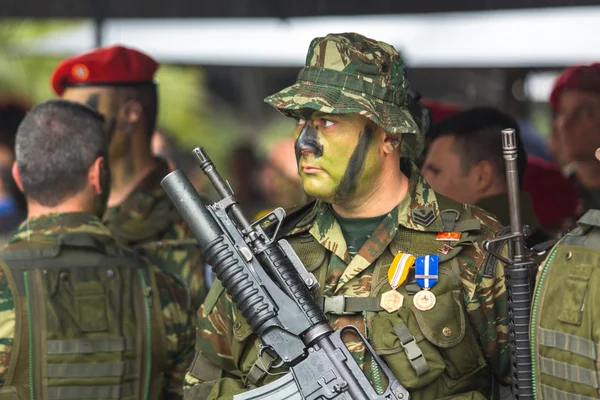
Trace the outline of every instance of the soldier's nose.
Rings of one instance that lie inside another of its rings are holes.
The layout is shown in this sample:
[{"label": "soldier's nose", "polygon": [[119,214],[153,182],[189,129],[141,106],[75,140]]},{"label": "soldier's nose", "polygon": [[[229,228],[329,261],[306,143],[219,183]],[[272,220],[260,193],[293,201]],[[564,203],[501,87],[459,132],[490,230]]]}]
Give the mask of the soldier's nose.
[{"label": "soldier's nose", "polygon": [[301,149],[301,154],[306,157],[310,155],[313,155],[314,153],[311,149],[304,147],[302,148]]}]

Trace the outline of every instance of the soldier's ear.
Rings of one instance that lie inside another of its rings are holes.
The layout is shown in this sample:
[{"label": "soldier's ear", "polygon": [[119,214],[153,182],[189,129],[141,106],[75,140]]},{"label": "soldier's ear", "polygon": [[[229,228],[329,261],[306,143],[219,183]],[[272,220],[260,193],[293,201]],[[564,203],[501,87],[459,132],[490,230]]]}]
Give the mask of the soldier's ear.
[{"label": "soldier's ear", "polygon": [[382,130],[385,137],[383,145],[383,152],[387,154],[391,154],[395,152],[396,150],[400,148],[401,142],[400,136],[398,135],[391,135],[384,131],[383,128],[378,128]]},{"label": "soldier's ear", "polygon": [[104,163],[105,162],[104,157],[98,157],[94,162],[90,168],[88,172],[88,183],[93,189],[96,195],[100,195],[105,189],[102,184],[104,169],[105,168]]},{"label": "soldier's ear", "polygon": [[478,194],[487,194],[494,185],[496,185],[496,175],[495,170],[493,166],[490,162],[486,160],[482,160],[473,167],[475,175],[475,188]]},{"label": "soldier's ear", "polygon": [[17,186],[21,192],[24,192],[20,175],[20,170],[19,172],[17,161],[14,161],[12,167],[12,171],[11,169],[12,176]]}]

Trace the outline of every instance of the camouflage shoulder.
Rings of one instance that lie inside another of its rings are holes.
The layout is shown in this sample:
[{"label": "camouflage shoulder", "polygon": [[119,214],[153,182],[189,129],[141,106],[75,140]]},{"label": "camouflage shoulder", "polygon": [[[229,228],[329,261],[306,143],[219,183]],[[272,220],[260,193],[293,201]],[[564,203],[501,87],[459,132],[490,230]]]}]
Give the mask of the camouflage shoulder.
[{"label": "camouflage shoulder", "polygon": [[466,207],[469,207],[474,218],[478,219],[481,223],[482,230],[484,230],[490,236],[494,236],[498,234],[502,230],[503,226],[497,218],[491,213],[479,207],[471,205]]},{"label": "camouflage shoulder", "polygon": [[320,202],[314,201],[309,202],[309,203],[286,210],[286,217],[283,222],[280,235],[285,237],[290,236],[307,231],[312,227],[318,212]]},{"label": "camouflage shoulder", "polygon": [[150,271],[154,273],[161,303],[163,308],[167,307],[170,303],[175,303],[185,311],[189,311],[191,308],[191,298],[188,284],[183,279],[176,275],[162,269],[152,264]]},{"label": "camouflage shoulder", "polygon": [[15,296],[17,296],[16,289],[12,277],[11,272],[4,262],[0,262],[0,333],[0,387],[4,384],[8,373],[16,330],[16,307]]}]

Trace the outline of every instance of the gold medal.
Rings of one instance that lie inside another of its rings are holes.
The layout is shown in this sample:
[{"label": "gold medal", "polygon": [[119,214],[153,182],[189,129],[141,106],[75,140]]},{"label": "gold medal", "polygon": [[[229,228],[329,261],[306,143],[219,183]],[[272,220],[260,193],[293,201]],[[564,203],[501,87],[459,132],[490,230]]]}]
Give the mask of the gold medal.
[{"label": "gold medal", "polygon": [[390,313],[397,311],[403,304],[404,296],[395,290],[393,289],[382,294],[380,301],[380,306],[385,310]]},{"label": "gold medal", "polygon": [[417,292],[413,298],[413,304],[418,310],[425,311],[432,309],[436,303],[436,298],[434,294],[428,290],[422,290]]},{"label": "gold medal", "polygon": [[395,289],[402,285],[402,284],[406,279],[408,275],[410,269],[415,261],[415,257],[410,254],[398,252],[391,264],[388,271],[388,281],[393,290]]}]

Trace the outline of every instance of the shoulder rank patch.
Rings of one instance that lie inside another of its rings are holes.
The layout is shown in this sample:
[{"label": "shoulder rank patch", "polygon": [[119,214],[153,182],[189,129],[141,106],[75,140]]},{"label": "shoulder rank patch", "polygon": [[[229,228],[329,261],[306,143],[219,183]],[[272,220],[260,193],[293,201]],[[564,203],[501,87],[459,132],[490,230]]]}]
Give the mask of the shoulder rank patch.
[{"label": "shoulder rank patch", "polygon": [[434,211],[430,208],[416,208],[411,211],[413,220],[417,223],[423,226],[427,227],[435,220],[435,216]]}]

